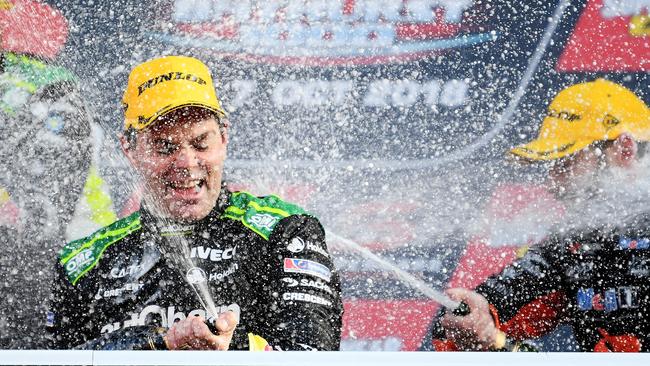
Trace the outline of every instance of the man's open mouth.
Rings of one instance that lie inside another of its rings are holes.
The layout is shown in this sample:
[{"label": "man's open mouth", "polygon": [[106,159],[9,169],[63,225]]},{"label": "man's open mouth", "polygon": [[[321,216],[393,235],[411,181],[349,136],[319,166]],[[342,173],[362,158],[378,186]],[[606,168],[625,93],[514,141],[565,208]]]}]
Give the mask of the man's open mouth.
[{"label": "man's open mouth", "polygon": [[164,183],[169,187],[175,190],[187,190],[194,189],[197,193],[202,189],[206,182],[206,179],[191,179],[193,180],[177,181],[168,181]]}]

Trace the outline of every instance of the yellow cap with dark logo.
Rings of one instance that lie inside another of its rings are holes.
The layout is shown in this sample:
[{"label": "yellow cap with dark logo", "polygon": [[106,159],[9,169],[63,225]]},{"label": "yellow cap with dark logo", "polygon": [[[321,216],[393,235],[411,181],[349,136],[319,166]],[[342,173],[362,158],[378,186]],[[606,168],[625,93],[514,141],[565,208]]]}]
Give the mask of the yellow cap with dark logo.
[{"label": "yellow cap with dark logo", "polygon": [[170,112],[183,107],[194,106],[205,108],[211,110],[219,116],[226,116],[216,95],[211,75],[207,66],[197,59],[183,56],[169,56],[151,60],[136,66],[130,73],[127,87],[122,101],[125,108],[125,129],[143,130],[158,118]]},{"label": "yellow cap with dark logo", "polygon": [[650,141],[650,110],[642,100],[629,90],[615,83],[602,79],[598,79],[592,82],[581,83],[569,87],[559,92],[551,103],[536,139],[526,144],[515,147],[509,151],[517,156],[532,160],[554,160],[568,156],[585,148],[596,141],[613,140],[624,133],[628,133],[638,141]]}]

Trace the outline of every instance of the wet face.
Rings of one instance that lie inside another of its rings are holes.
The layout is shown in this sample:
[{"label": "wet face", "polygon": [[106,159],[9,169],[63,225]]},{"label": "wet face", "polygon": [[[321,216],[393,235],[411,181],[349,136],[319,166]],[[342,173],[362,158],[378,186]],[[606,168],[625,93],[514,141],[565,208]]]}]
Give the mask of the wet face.
[{"label": "wet face", "polygon": [[600,141],[568,157],[554,161],[549,170],[549,183],[551,190],[561,197],[569,197],[581,193],[587,193],[596,189],[600,183],[601,173],[606,169],[629,169],[634,166],[637,154],[637,144],[629,135],[624,134],[612,141]]},{"label": "wet face", "polygon": [[214,116],[202,110],[186,109],[166,116],[164,120],[158,120],[150,128],[138,133],[135,147],[131,147],[123,140],[124,151],[131,163],[143,179],[145,186],[145,203],[161,215],[175,220],[186,221],[195,221],[206,217],[215,206],[220,192],[223,167],[228,139],[226,128],[221,126]]},{"label": "wet face", "polygon": [[568,157],[557,160],[551,163],[549,170],[549,183],[551,190],[561,197],[569,195],[586,188],[595,183],[598,170],[602,168],[603,162],[602,156],[603,152],[599,147],[591,146]]}]

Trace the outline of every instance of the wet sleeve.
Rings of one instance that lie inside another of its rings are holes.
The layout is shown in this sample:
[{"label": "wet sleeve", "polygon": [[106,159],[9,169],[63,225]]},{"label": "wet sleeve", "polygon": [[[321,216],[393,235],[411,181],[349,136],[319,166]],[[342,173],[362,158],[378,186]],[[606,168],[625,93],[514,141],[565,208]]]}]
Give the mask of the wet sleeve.
[{"label": "wet sleeve", "polygon": [[167,329],[153,326],[139,326],[122,329],[94,338],[90,337],[86,327],[91,322],[92,310],[88,305],[89,301],[85,296],[83,291],[80,291],[71,285],[65,276],[61,266],[57,265],[46,321],[46,327],[48,343],[48,348],[53,349],[102,350],[161,350],[166,348],[163,338]]},{"label": "wet sleeve", "polygon": [[74,349],[81,350],[168,350],[164,341],[164,337],[166,333],[166,328],[153,326],[138,326],[136,327],[130,327],[126,329],[120,329],[74,347]]},{"label": "wet sleeve", "polygon": [[278,225],[269,238],[270,251],[267,257],[270,282],[265,280],[267,288],[263,290],[267,295],[271,304],[270,308],[273,313],[267,319],[265,328],[269,331],[264,336],[271,346],[287,350],[338,350],[340,346],[342,306],[339,276],[333,265],[333,261],[326,244],[324,230],[316,218],[304,215],[296,215],[283,219]]},{"label": "wet sleeve", "polygon": [[500,274],[490,277],[475,290],[484,296],[496,312],[500,322],[505,322],[512,318],[522,307],[541,296],[562,290],[563,278],[559,269],[560,264],[556,257],[559,249],[555,243],[544,243],[529,249],[525,255],[503,270]]},{"label": "wet sleeve", "polygon": [[85,300],[81,295],[70,283],[64,274],[63,267],[57,263],[54,273],[54,280],[52,284],[52,292],[49,300],[45,323],[48,341],[48,348],[53,349],[71,349],[87,340],[83,327],[87,322],[90,311]]}]

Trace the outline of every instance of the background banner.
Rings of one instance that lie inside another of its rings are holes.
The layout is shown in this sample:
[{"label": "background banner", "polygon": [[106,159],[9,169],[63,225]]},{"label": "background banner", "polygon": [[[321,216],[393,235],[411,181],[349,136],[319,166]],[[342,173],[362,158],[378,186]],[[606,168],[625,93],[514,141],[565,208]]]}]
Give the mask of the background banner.
[{"label": "background banner", "polygon": [[[338,0],[262,1],[176,0],[95,2],[68,0],[51,2],[70,22],[69,40],[60,62],[81,76],[87,96],[107,136],[114,136],[122,127],[121,98],[128,74],[133,65],[155,56],[186,53],[206,61],[213,73],[218,93],[231,117],[232,135],[225,177],[235,186],[261,195],[274,192],[318,215],[331,234],[329,242],[342,275],[346,308],[343,350],[420,350],[438,305],[333,238],[338,235],[366,248],[439,289],[452,285],[472,287],[499,270],[544,236],[564,208],[538,186],[542,181],[540,167],[515,167],[503,158],[508,148],[533,138],[553,96],[568,85],[603,77],[625,85],[648,102],[650,57],[649,2],[613,0],[541,1],[461,0]],[[122,190],[130,176],[113,138],[105,144],[102,171],[112,189],[113,201],[122,210],[134,193]]]}]

